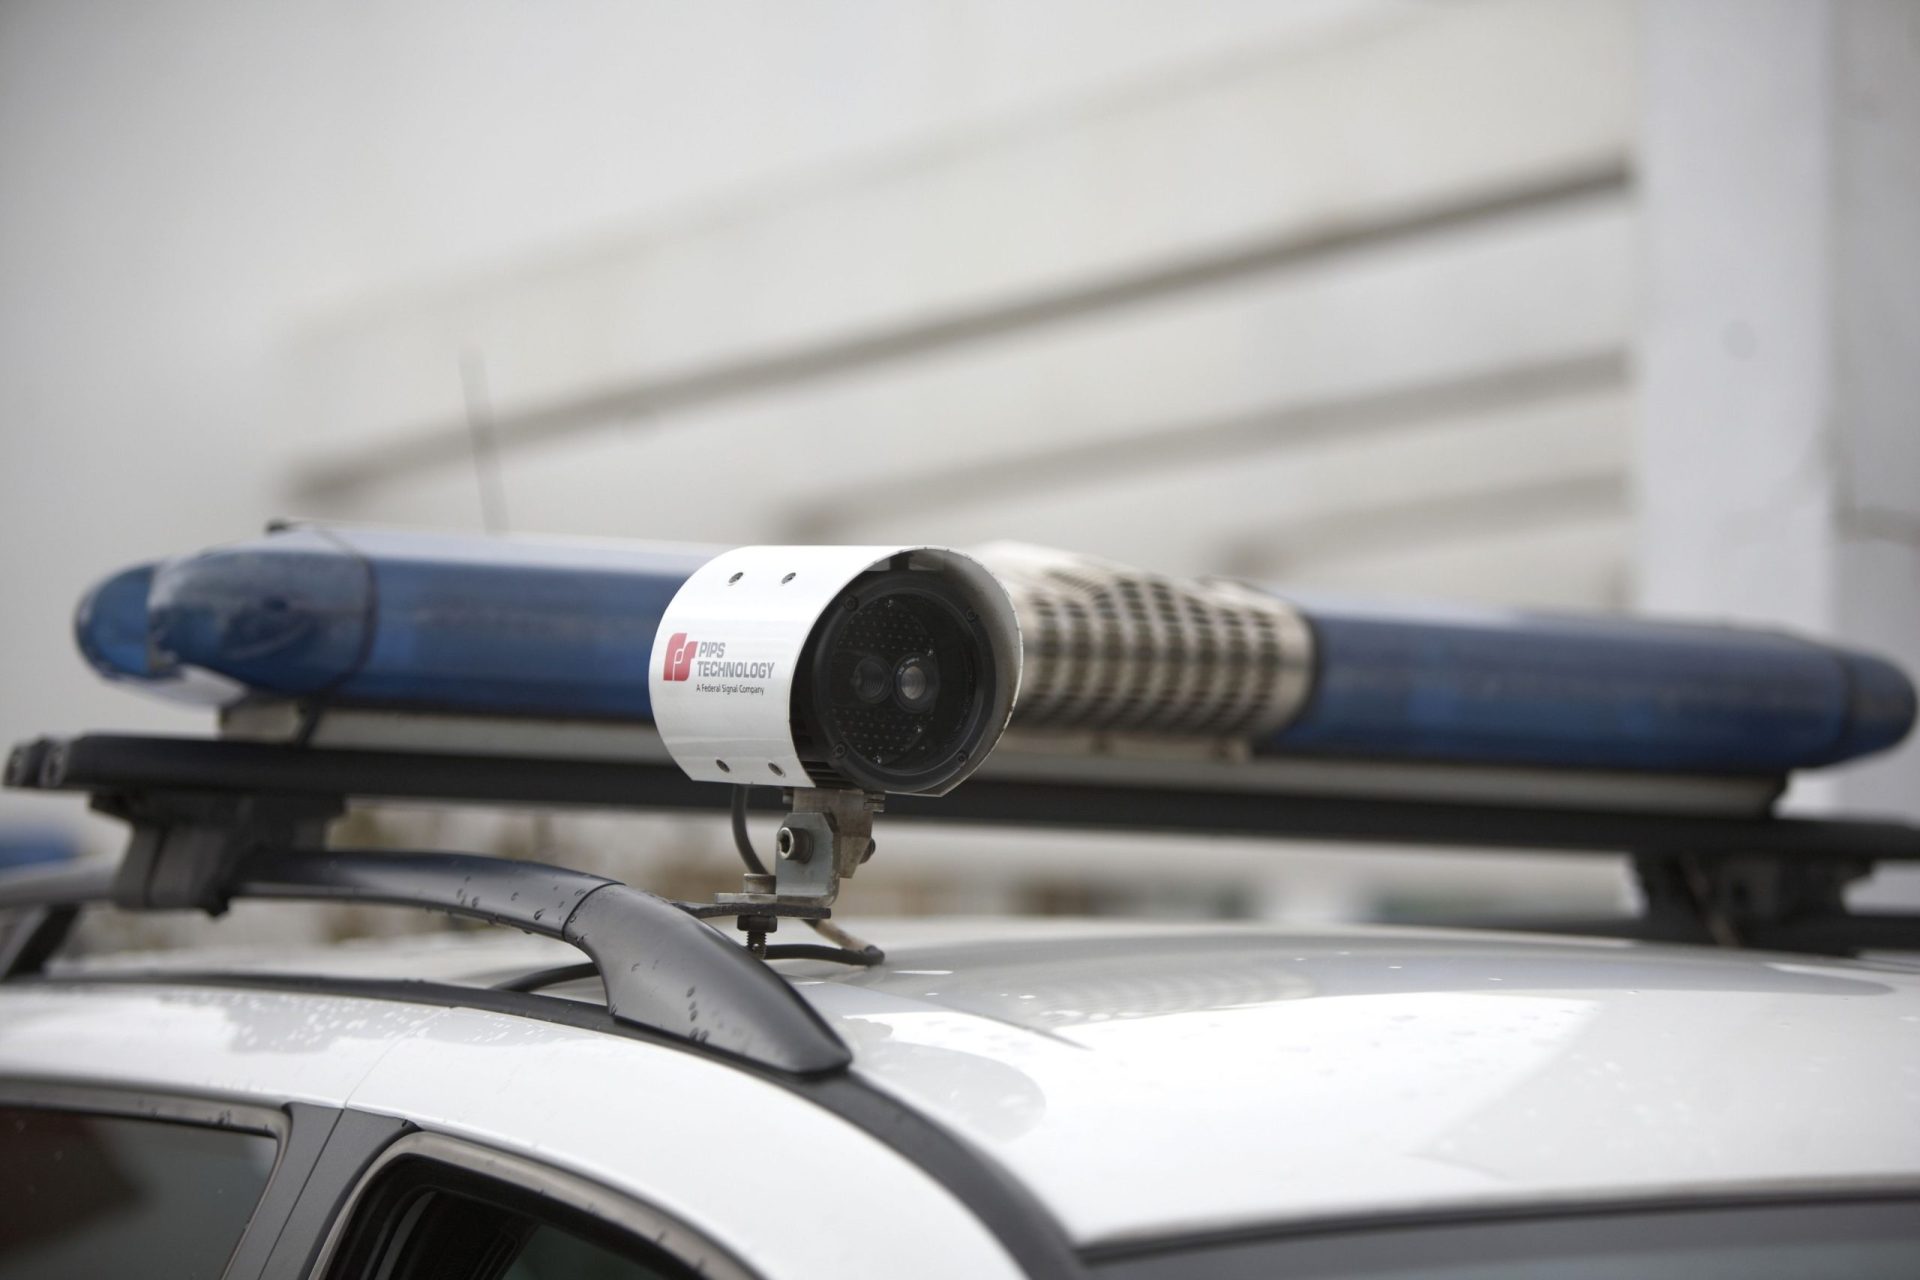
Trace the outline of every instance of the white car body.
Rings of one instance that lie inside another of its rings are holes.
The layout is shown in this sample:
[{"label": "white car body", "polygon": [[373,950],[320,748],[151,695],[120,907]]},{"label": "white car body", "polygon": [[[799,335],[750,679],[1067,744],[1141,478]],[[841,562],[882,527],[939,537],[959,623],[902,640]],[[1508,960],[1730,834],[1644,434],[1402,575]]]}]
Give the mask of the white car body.
[{"label": "white car body", "polygon": [[[1640,1205],[1763,1195],[1920,1194],[1920,966],[1521,935],[1428,930],[945,922],[872,927],[889,958],[874,971],[796,960],[776,965],[853,1052],[852,1084],[899,1105],[1006,1181],[993,1195],[1030,1202],[1074,1253],[1121,1258],[1132,1248],[1298,1226],[1562,1206]],[[488,986],[575,957],[567,947],[528,938],[462,938],[254,958],[169,954],[56,965],[50,978],[0,985],[0,1096],[37,1089],[105,1090],[281,1107],[296,1101],[404,1119],[422,1132],[563,1172],[656,1214],[713,1268],[769,1277],[990,1277],[1040,1273],[940,1173],[820,1099],[706,1051],[499,1007]],[[520,1001],[565,1012],[558,995],[598,1017],[599,982],[587,978]]]}]

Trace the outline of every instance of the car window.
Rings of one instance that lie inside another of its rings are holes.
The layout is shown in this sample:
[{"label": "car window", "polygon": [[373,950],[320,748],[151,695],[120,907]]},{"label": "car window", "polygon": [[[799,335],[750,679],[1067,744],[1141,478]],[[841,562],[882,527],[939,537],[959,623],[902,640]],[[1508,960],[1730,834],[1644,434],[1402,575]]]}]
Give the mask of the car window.
[{"label": "car window", "polygon": [[504,1274],[504,1280],[654,1280],[684,1274],[676,1265],[662,1261],[644,1262],[618,1255],[600,1245],[551,1225],[541,1224],[534,1227],[517,1257]]},{"label": "car window", "polygon": [[0,1274],[11,1280],[63,1280],[78,1276],[139,1276],[153,1280],[218,1280],[272,1172],[278,1142],[268,1134],[172,1121],[0,1105]]},{"label": "car window", "polygon": [[402,1160],[379,1177],[359,1200],[328,1280],[694,1280],[695,1272],[659,1248],[597,1219],[518,1187],[423,1159]]}]

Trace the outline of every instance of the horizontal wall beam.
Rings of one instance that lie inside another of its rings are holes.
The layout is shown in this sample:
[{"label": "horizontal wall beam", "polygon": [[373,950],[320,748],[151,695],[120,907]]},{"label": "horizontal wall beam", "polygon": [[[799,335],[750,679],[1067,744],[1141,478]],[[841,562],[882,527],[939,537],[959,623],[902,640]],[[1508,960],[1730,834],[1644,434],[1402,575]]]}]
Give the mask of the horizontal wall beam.
[{"label": "horizontal wall beam", "polygon": [[1231,462],[1251,454],[1331,440],[1349,441],[1372,434],[1392,435],[1435,420],[1494,413],[1521,405],[1627,387],[1625,352],[1617,349],[1582,353],[1422,383],[1197,422],[1181,423],[894,476],[864,489],[857,504],[824,501],[793,507],[781,525],[797,541],[840,541],[871,525],[892,519],[923,518],[930,509],[989,498],[998,503],[1026,496],[1054,498],[1066,490],[1100,485],[1122,477]]},{"label": "horizontal wall beam", "polygon": [[[1607,163],[1406,213],[1295,234],[1069,286],[973,310],[785,350],[751,355],[491,415],[491,436],[503,447],[546,441],[620,421],[653,419],[746,396],[770,394],[815,382],[1090,318],[1499,217],[1569,207],[1625,189],[1629,174],[1623,160]],[[293,488],[297,496],[320,500],[403,472],[468,461],[474,448],[473,426],[461,416],[402,428],[391,440],[307,465],[295,474]]]}]

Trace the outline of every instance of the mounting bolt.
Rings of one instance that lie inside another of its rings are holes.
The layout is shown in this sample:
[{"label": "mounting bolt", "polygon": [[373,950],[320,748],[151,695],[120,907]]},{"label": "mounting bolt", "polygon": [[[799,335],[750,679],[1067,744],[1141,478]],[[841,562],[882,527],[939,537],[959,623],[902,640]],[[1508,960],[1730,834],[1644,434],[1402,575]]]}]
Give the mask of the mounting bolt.
[{"label": "mounting bolt", "polygon": [[758,957],[764,958],[767,945],[767,934],[777,929],[777,917],[769,915],[742,915],[736,919],[736,928],[747,934],[747,947],[751,953]]},{"label": "mounting bolt", "polygon": [[776,876],[770,873],[745,873],[743,877],[743,889],[745,893],[771,895],[777,893],[777,883]]},{"label": "mounting bolt", "polygon": [[812,855],[812,843],[808,832],[783,825],[778,832],[775,839],[775,847],[779,856],[796,864],[803,865],[809,861]]}]

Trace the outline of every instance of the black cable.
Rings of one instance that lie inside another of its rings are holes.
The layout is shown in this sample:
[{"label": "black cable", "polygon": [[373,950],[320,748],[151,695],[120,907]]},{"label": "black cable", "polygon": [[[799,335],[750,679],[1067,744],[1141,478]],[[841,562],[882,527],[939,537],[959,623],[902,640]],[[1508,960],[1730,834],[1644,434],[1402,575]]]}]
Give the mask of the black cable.
[{"label": "black cable", "polygon": [[811,944],[772,944],[765,947],[764,958],[769,960],[782,959],[812,959],[865,967],[876,965],[884,961],[884,955],[878,948],[870,946],[862,950]]},{"label": "black cable", "polygon": [[748,785],[737,785],[732,788],[730,811],[733,839],[741,860],[749,873],[759,875],[769,874],[754,849],[746,824],[749,789]]},{"label": "black cable", "polygon": [[354,656],[347,668],[332,677],[319,690],[295,702],[298,718],[291,745],[302,748],[310,747],[335,692],[358,674],[371,656],[376,638],[380,603],[379,578],[369,557],[339,533],[323,525],[276,521],[268,525],[268,533],[308,530],[349,557],[360,567],[365,579],[365,590],[360,633]]},{"label": "black cable", "polygon": [[591,961],[540,970],[508,979],[494,985],[495,990],[518,992],[536,992],[546,987],[565,982],[600,977],[599,969]]}]

